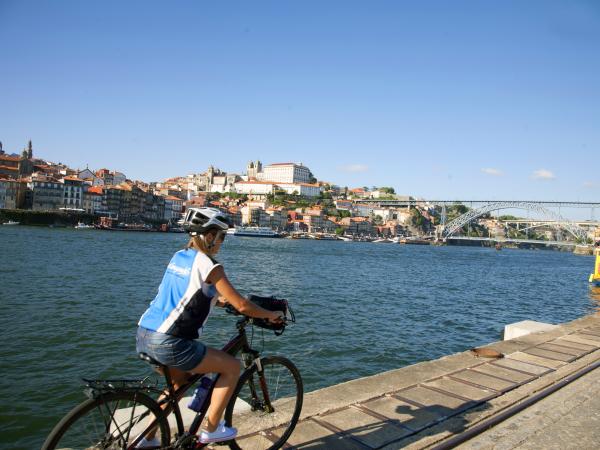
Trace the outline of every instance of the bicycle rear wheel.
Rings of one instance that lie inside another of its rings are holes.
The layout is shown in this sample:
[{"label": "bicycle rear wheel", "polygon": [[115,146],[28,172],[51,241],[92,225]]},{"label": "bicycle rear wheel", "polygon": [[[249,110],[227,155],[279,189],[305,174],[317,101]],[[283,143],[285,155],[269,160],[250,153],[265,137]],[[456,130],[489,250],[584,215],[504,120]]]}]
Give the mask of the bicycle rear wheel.
[{"label": "bicycle rear wheel", "polygon": [[163,412],[155,401],[148,396],[140,392],[125,392],[110,392],[85,401],[77,406],[62,419],[52,431],[42,446],[42,450],[57,450],[61,449],[78,450],[121,450],[130,449],[138,436],[149,426],[153,415],[156,419],[157,428],[156,437],[160,443],[156,448],[168,446],[170,439],[170,431],[168,422]]},{"label": "bicycle rear wheel", "polygon": [[235,426],[238,430],[238,435],[235,441],[228,443],[233,450],[272,450],[280,448],[288,439],[296,425],[301,411],[303,399],[303,386],[301,377],[298,370],[292,362],[285,358],[276,356],[260,358],[262,372],[254,365],[242,374],[235,391],[225,411],[225,421],[228,426]]}]

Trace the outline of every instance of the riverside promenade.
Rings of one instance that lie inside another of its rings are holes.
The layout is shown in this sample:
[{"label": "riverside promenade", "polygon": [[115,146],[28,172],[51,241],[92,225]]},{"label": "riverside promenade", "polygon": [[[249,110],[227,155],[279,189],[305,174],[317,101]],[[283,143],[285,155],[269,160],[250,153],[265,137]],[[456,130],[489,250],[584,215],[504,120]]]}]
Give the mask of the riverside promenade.
[{"label": "riverside promenade", "polygon": [[[503,353],[505,357],[498,359],[479,358],[469,351],[359,379],[311,392],[306,394],[301,419],[288,442],[287,448],[341,450],[449,448],[455,445],[451,439],[476,427],[480,427],[507,411],[587,368],[590,372],[487,431],[462,444],[461,448],[479,449],[544,448],[598,448],[600,423],[600,402],[594,393],[599,394],[600,369],[590,370],[600,359],[600,315],[596,314],[561,325],[550,331],[531,334],[507,341],[496,342],[485,347]],[[567,427],[572,431],[562,435]],[[254,439],[266,439],[255,435]]]}]

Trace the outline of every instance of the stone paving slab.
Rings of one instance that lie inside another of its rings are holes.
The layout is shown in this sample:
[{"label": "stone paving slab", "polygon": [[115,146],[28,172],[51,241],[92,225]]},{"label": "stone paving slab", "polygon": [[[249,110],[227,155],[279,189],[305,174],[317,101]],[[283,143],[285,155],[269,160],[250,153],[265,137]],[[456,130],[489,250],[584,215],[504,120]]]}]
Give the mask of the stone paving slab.
[{"label": "stone paving slab", "polygon": [[545,358],[528,353],[521,352],[517,352],[510,355],[509,354],[509,358],[520,361],[534,364],[550,369],[556,369],[564,365],[566,363],[561,361],[550,359]]},{"label": "stone paving slab", "polygon": [[357,443],[348,438],[332,432],[332,431],[320,425],[313,420],[307,420],[299,423],[295,429],[287,443],[290,446],[297,449],[320,449],[343,450],[364,450],[364,446]]},{"label": "stone paving slab", "polygon": [[574,334],[576,335],[583,338],[593,342],[598,343],[595,345],[600,345],[600,337],[598,334],[594,334],[586,331],[581,331],[581,332]]},{"label": "stone paving slab", "polygon": [[571,342],[584,344],[592,346],[596,348],[600,348],[600,343],[594,340],[590,339],[589,340],[590,335],[576,334],[569,334],[562,339]]},{"label": "stone paving slab", "polygon": [[503,392],[515,387],[517,383],[510,382],[493,376],[470,369],[452,374],[451,377],[485,388],[498,392]]},{"label": "stone paving slab", "polygon": [[539,346],[529,349],[525,350],[524,353],[532,355],[539,356],[543,358],[553,360],[555,361],[570,362],[576,359],[576,356],[564,353],[560,353],[555,351],[547,350]]},{"label": "stone paving slab", "polygon": [[567,337],[563,338],[560,338],[548,343],[564,347],[576,349],[586,353],[593,351],[597,348],[591,345],[583,344],[572,341],[567,340]]},{"label": "stone paving slab", "polygon": [[439,418],[439,416],[426,408],[420,407],[406,402],[392,396],[385,396],[366,402],[362,405],[398,422],[412,432],[422,429],[437,422]]},{"label": "stone paving slab", "polygon": [[488,364],[484,364],[473,369],[478,372],[486,374],[495,376],[503,379],[514,384],[520,384],[525,382],[530,381],[535,378],[535,375],[526,374],[522,372],[503,367],[499,365]]},{"label": "stone paving slab", "polygon": [[320,419],[325,422],[343,430],[354,438],[370,447],[377,448],[389,442],[397,441],[411,433],[411,430],[394,423],[386,418],[382,420],[355,407],[345,408],[333,413],[321,416]]},{"label": "stone paving slab", "polygon": [[479,401],[486,400],[495,396],[495,392],[488,389],[478,387],[446,377],[442,377],[442,378],[428,382],[422,384],[429,389],[437,389],[460,397],[468,401]]},{"label": "stone paving slab", "polygon": [[589,351],[585,350],[577,349],[569,347],[554,343],[547,343],[543,344],[539,344],[536,348],[555,352],[567,354],[572,356],[579,357],[589,352]]},{"label": "stone paving slab", "polygon": [[490,363],[495,366],[503,367],[528,374],[538,376],[545,374],[552,371],[552,369],[535,364],[511,358],[504,358],[497,361]]},{"label": "stone paving slab", "polygon": [[429,410],[437,413],[441,418],[448,417],[458,409],[465,407],[469,400],[465,400],[427,388],[424,386],[418,385],[395,393],[396,397],[422,407],[429,407]]}]

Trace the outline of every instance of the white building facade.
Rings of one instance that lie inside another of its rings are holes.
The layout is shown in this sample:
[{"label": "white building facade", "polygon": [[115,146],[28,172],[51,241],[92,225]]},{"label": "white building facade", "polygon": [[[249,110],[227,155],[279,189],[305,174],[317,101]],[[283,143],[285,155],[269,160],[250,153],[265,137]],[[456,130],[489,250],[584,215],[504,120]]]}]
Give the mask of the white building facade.
[{"label": "white building facade", "polygon": [[264,195],[273,193],[275,185],[274,183],[263,182],[255,181],[239,181],[235,183],[235,192],[242,194],[251,194]]},{"label": "white building facade", "polygon": [[307,183],[310,181],[311,173],[309,169],[301,164],[291,163],[277,163],[268,165],[264,169],[264,171],[258,174],[258,178],[264,181],[268,181],[278,183]]},{"label": "white building facade", "polygon": [[321,190],[320,186],[316,184],[302,183],[277,183],[278,187],[284,190],[289,194],[293,194],[308,197],[319,197]]},{"label": "white building facade", "polygon": [[79,179],[76,177],[64,177],[62,181],[63,185],[63,208],[68,209],[83,209],[83,180]]}]

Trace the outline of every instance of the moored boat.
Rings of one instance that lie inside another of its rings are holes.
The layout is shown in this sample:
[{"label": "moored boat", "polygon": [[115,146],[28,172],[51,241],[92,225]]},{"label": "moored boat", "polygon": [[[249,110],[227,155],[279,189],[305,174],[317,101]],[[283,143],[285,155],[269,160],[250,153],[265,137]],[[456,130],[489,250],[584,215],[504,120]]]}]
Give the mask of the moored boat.
[{"label": "moored boat", "polygon": [[258,237],[277,238],[281,237],[279,233],[267,227],[249,226],[239,226],[241,227],[236,227],[233,233],[235,236]]},{"label": "moored boat", "polygon": [[431,245],[431,241],[430,241],[426,239],[409,237],[400,241],[400,242],[405,244],[422,245]]},{"label": "moored boat", "polygon": [[11,225],[18,225],[21,223],[17,221],[8,220],[10,221],[8,221],[3,223],[2,225],[10,226]]},{"label": "moored boat", "polygon": [[374,243],[392,243],[393,241],[391,239],[385,238],[379,238],[372,241]]},{"label": "moored boat", "polygon": [[316,240],[338,240],[338,239],[337,235],[329,233],[315,233],[314,235]]},{"label": "moored boat", "polygon": [[77,225],[74,226],[74,228],[79,230],[80,228],[81,230],[88,229],[94,229],[96,228],[92,225],[89,225],[82,222],[78,222]]}]

